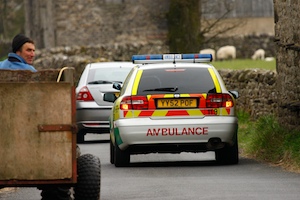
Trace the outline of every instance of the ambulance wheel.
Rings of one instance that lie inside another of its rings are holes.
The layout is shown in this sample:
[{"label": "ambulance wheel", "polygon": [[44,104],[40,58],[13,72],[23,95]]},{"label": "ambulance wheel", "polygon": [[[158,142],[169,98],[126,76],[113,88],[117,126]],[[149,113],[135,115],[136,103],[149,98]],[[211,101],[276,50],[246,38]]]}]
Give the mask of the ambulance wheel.
[{"label": "ambulance wheel", "polygon": [[113,164],[114,164],[114,147],[112,143],[112,141],[110,138],[110,163]]},{"label": "ambulance wheel", "polygon": [[129,165],[130,161],[130,155],[128,151],[129,150],[126,150],[124,151],[119,148],[117,144],[115,144],[114,149],[114,163],[116,167],[124,167]]},{"label": "ambulance wheel", "polygon": [[225,146],[224,148],[216,150],[215,153],[216,160],[219,164],[230,165],[234,164],[238,164],[239,160],[238,149],[238,144],[236,139],[234,146]]},{"label": "ambulance wheel", "polygon": [[77,183],[75,187],[74,188],[74,199],[77,200],[87,200],[85,199],[94,200],[99,200],[100,198],[101,175],[101,168],[100,159],[97,157],[91,154],[85,154],[80,156],[77,160]]}]

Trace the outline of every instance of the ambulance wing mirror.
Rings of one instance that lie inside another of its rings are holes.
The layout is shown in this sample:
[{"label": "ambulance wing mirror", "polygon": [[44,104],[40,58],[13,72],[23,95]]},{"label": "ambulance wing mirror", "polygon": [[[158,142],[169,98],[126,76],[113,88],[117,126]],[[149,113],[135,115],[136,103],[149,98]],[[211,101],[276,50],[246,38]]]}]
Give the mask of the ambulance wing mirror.
[{"label": "ambulance wing mirror", "polygon": [[235,99],[239,98],[239,93],[237,91],[231,90],[233,91],[227,91],[231,94],[232,94]]}]

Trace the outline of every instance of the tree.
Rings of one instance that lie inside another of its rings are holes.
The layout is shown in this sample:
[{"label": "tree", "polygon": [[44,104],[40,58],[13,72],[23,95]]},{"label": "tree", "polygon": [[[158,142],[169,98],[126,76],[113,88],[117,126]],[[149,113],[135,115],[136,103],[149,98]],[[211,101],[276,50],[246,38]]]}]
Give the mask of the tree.
[{"label": "tree", "polygon": [[24,15],[24,11],[23,0],[17,0],[13,1],[9,0],[0,0],[0,58],[1,60],[5,58],[11,50],[11,41],[14,36],[19,33],[24,33],[24,22],[25,24]]},{"label": "tree", "polygon": [[34,40],[37,48],[47,48],[54,47],[55,45],[55,39],[56,35],[55,34],[56,30],[55,21],[55,1],[33,0],[24,0],[25,13],[25,17],[26,21],[25,26],[26,34]]},{"label": "tree", "polygon": [[167,16],[168,22],[168,40],[170,52],[183,53],[191,53],[199,51],[199,46],[200,42],[199,33],[200,22],[199,18],[200,14],[199,9],[200,3],[199,5],[200,0],[170,0],[170,7],[169,12]]},{"label": "tree", "polygon": [[24,31],[24,26],[25,20],[23,16],[24,16],[24,11],[23,0],[17,0],[13,1],[5,0],[0,0],[0,39],[12,39],[16,34],[25,32]]},{"label": "tree", "polygon": [[[232,1],[222,0],[223,1],[201,0],[170,0],[169,12],[167,16],[168,22],[168,41],[170,52],[183,53],[187,53],[192,52],[194,53],[199,51],[201,45],[210,42],[217,40],[218,36],[234,29],[241,26],[246,23],[240,19],[235,19],[235,21],[230,21],[230,23],[223,23],[228,16],[234,9],[234,5]],[[216,16],[208,19],[204,17],[208,13]],[[202,10],[202,7],[206,9]]]}]

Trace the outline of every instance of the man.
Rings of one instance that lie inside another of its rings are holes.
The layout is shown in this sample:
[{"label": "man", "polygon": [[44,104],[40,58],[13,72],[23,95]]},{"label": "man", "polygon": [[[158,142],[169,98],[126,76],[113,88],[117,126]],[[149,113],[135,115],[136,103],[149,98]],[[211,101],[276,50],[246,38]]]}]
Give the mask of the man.
[{"label": "man", "polygon": [[38,71],[32,66],[35,55],[35,46],[33,40],[29,38],[22,34],[17,34],[14,38],[12,42],[12,50],[13,52],[8,54],[8,58],[0,63],[0,69],[21,70],[29,70],[33,72],[34,72]]}]

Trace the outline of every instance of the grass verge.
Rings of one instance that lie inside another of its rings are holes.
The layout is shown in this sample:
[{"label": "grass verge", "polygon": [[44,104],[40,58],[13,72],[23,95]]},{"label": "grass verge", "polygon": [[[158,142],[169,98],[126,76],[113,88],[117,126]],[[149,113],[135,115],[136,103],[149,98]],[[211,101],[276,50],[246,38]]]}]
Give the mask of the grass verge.
[{"label": "grass verge", "polygon": [[236,60],[217,61],[212,62],[212,65],[217,69],[231,69],[235,70],[250,69],[259,69],[272,70],[276,70],[276,63],[275,59],[271,61],[258,60],[246,59],[234,59]]},{"label": "grass verge", "polygon": [[259,161],[270,163],[270,164],[280,166],[289,171],[300,173],[300,131],[289,130],[281,126],[273,115],[260,117],[257,121],[251,121],[250,117],[247,113],[243,112],[238,112],[239,126],[239,143],[241,151],[241,155],[249,158],[253,158]]}]

